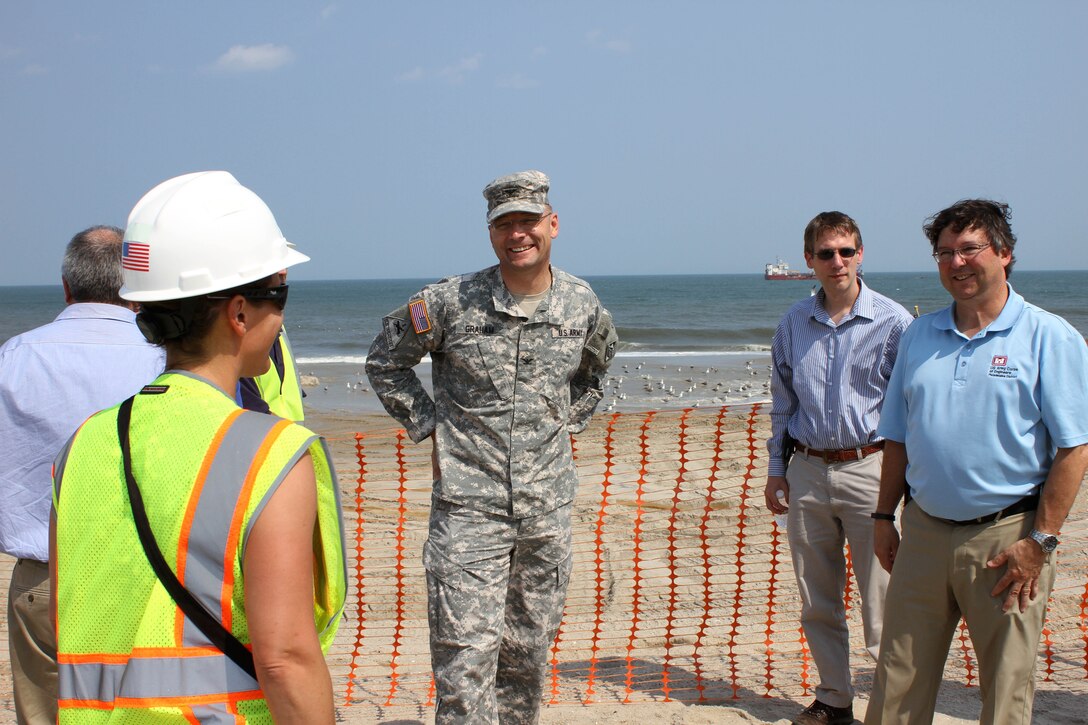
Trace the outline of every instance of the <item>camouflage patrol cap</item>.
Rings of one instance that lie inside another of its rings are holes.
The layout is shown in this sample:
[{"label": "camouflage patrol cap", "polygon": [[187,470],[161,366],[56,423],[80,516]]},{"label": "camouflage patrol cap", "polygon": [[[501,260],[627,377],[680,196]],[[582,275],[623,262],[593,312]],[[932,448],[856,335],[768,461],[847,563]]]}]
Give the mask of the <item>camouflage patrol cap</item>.
[{"label": "camouflage patrol cap", "polygon": [[502,215],[513,212],[526,212],[543,215],[548,209],[548,200],[547,196],[550,186],[549,178],[543,173],[535,170],[528,170],[500,177],[489,183],[483,190],[483,194],[488,203],[487,220],[489,224]]}]

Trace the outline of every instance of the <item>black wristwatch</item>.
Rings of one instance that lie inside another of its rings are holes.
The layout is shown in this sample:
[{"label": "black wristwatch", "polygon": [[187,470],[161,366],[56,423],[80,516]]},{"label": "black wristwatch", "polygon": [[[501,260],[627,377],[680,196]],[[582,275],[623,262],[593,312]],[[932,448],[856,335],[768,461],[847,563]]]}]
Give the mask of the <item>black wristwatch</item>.
[{"label": "black wristwatch", "polygon": [[1039,544],[1044,553],[1051,553],[1056,549],[1059,543],[1059,538],[1055,535],[1042,532],[1036,529],[1032,529],[1029,535],[1029,537]]}]

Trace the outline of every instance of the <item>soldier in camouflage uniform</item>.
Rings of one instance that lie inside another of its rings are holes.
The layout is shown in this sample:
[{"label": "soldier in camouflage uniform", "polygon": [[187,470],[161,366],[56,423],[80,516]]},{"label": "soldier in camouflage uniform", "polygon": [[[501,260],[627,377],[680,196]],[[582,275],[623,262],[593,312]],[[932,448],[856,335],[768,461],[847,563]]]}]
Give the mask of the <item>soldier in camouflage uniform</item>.
[{"label": "soldier in camouflage uniform", "polygon": [[[559,221],[548,202],[549,179],[536,170],[498,178],[485,188],[490,238],[500,264],[473,274],[449,278],[426,287],[387,317],[369,352],[366,367],[371,384],[388,411],[416,442],[432,437],[434,478],[429,534],[422,556],[427,573],[431,657],[437,692],[436,723],[535,723],[539,717],[549,651],[561,620],[571,566],[571,515],[577,484],[569,434],[584,429],[603,393],[603,378],[615,351],[616,335],[611,317],[585,282],[550,266],[550,244],[558,233]],[[433,364],[433,401],[412,368],[429,352]]]}]

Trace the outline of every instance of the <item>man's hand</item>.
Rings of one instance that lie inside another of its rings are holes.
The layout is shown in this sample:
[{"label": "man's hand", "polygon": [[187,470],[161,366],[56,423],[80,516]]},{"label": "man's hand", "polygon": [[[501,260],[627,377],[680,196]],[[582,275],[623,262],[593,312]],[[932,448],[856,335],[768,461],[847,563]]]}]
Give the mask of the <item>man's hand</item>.
[{"label": "man's hand", "polygon": [[994,569],[1004,566],[1008,567],[1005,574],[997,583],[991,592],[991,596],[998,597],[1007,589],[1002,608],[1005,613],[1018,604],[1020,612],[1025,612],[1029,604],[1035,601],[1038,593],[1038,579],[1046,556],[1039,545],[1029,538],[1019,540],[987,562],[987,568]]},{"label": "man's hand", "polygon": [[[781,476],[768,476],[765,491],[765,502],[769,510],[776,515],[788,512],[789,496],[789,485],[785,477]],[[780,491],[784,494],[781,499],[777,496]]]},{"label": "man's hand", "polygon": [[875,553],[883,569],[890,573],[894,563],[900,543],[900,537],[899,532],[892,521],[878,520],[873,521],[874,529],[873,539]]}]

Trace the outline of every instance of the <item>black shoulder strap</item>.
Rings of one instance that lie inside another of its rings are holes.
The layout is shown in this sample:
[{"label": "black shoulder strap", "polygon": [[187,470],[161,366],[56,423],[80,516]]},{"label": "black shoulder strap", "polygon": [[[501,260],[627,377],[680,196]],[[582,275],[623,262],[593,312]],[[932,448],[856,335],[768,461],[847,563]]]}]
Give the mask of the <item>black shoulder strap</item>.
[{"label": "black shoulder strap", "polygon": [[180,582],[163,557],[152,532],[146,514],[141,494],[132,472],[129,439],[129,427],[134,396],[124,401],[119,408],[117,426],[129,498],[136,527],[148,561],[161,582],[184,613],[212,643],[242,669],[256,680],[256,674],[252,653],[229,631],[224,627],[218,618],[211,615]]}]

